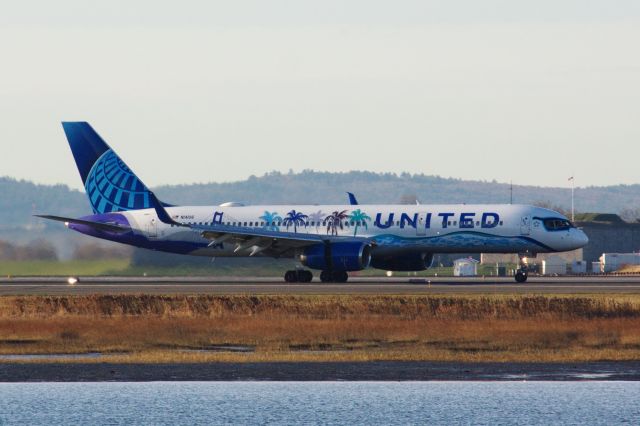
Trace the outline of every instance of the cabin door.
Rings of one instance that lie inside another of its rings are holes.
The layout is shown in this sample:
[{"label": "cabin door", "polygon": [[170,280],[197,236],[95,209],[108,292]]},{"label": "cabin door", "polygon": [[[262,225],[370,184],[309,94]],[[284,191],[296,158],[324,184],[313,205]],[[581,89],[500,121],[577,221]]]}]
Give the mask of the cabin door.
[{"label": "cabin door", "polygon": [[427,213],[423,212],[418,214],[418,220],[416,224],[416,235],[419,236],[426,236],[426,223]]},{"label": "cabin door", "polygon": [[521,219],[520,227],[521,235],[529,235],[531,231],[531,217],[529,216],[522,216]]},{"label": "cabin door", "polygon": [[155,218],[151,218],[148,223],[147,229],[147,233],[149,237],[154,238],[158,237],[157,236],[157,225],[156,220]]}]

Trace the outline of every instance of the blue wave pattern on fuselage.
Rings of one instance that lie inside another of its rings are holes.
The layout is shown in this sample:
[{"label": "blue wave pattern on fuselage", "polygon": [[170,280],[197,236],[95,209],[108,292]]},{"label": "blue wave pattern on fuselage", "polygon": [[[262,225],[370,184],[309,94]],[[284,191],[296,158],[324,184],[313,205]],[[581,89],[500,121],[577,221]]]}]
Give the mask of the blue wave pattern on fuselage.
[{"label": "blue wave pattern on fuselage", "polygon": [[112,150],[108,150],[96,161],[87,178],[85,188],[93,209],[95,213],[103,213],[150,208],[149,193],[147,189]]},{"label": "blue wave pattern on fuselage", "polygon": [[486,248],[490,247],[492,251],[516,252],[519,250],[543,249],[546,251],[553,251],[553,249],[542,243],[530,237],[518,236],[498,236],[484,233],[468,231],[454,232],[443,235],[428,237],[401,237],[396,235],[388,234],[380,235],[373,237],[374,242],[382,246],[387,246],[398,247],[414,245],[428,245],[430,249],[446,249],[452,247],[466,247],[470,249]]}]

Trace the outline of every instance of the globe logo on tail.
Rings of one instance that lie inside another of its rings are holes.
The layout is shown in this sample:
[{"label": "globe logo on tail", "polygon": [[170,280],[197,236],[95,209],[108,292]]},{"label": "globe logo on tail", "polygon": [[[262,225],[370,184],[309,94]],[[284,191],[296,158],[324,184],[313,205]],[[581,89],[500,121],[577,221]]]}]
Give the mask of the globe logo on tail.
[{"label": "globe logo on tail", "polygon": [[85,182],[85,188],[95,214],[150,208],[149,191],[144,185],[117,155],[111,150],[107,150],[94,164]]}]

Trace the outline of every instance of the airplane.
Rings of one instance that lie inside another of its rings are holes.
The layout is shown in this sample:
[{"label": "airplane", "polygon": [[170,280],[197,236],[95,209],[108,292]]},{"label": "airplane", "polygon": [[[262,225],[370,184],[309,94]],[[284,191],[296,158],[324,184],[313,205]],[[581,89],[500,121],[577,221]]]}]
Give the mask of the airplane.
[{"label": "airplane", "polygon": [[[94,214],[76,218],[51,215],[36,215],[42,218],[63,222],[70,229],[94,237],[152,250],[189,255],[213,257],[241,257],[266,256],[274,258],[294,258],[307,268],[320,271],[321,282],[347,282],[349,272],[372,268],[390,271],[421,271],[430,267],[436,253],[518,253],[519,265],[515,275],[516,282],[524,283],[528,278],[527,259],[541,253],[570,251],[585,246],[588,242],[587,236],[563,215],[555,211],[530,205],[503,204],[375,205],[359,204],[353,194],[349,193],[349,205],[264,205],[246,206],[239,203],[229,202],[214,206],[176,206],[160,201],[87,122],[62,122],[63,127]],[[309,269],[287,270],[283,277],[286,282],[310,282],[314,277]]]}]

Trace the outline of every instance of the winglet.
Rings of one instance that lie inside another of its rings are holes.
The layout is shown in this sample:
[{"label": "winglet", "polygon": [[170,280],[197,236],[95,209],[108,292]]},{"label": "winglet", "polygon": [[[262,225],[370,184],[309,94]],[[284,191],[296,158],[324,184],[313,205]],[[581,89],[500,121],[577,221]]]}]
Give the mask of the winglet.
[{"label": "winglet", "polygon": [[359,204],[354,194],[350,192],[347,192],[349,199],[350,205],[357,205]]}]

